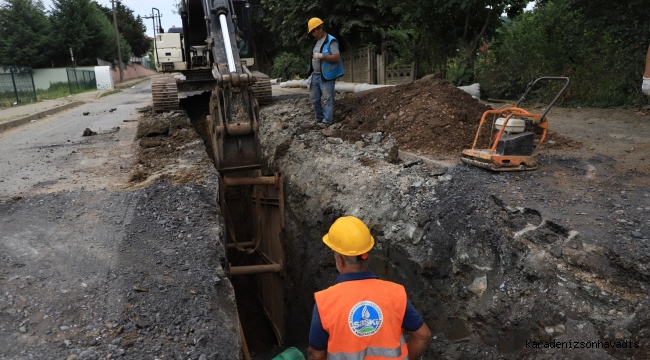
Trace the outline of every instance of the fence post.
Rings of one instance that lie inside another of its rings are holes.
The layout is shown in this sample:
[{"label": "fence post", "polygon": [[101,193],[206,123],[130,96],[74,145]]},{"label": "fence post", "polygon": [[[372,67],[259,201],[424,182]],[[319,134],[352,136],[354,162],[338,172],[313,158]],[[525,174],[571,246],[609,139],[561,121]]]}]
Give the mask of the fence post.
[{"label": "fence post", "polygon": [[13,86],[16,99],[16,103],[20,102],[19,101],[19,99],[16,86],[15,80],[13,72],[13,67],[9,66],[10,70],[12,81]]},{"label": "fence post", "polygon": [[382,43],[382,67],[381,72],[382,70],[382,76],[384,81],[383,84],[387,84],[387,77],[388,57],[387,48],[386,44]]},{"label": "fence post", "polygon": [[30,68],[30,73],[32,82],[32,86],[34,95],[34,100],[37,101],[38,101],[37,97],[36,88],[35,90],[35,85],[33,77],[33,69]]},{"label": "fence post", "polygon": [[350,51],[350,68],[351,78],[351,82],[354,83],[354,64],[356,56],[355,55],[356,50],[352,50],[354,51]]},{"label": "fence post", "polygon": [[66,68],[66,70],[68,81],[69,88],[70,94],[73,94],[72,91],[71,85],[70,72],[68,68]]},{"label": "fence post", "polygon": [[79,85],[77,77],[76,69],[73,68],[73,70],[75,77],[76,89],[78,92],[79,88]]},{"label": "fence post", "polygon": [[368,47],[368,72],[369,84],[376,84],[375,77],[375,68],[376,62],[375,64],[376,57],[375,59],[374,53],[370,47]]}]

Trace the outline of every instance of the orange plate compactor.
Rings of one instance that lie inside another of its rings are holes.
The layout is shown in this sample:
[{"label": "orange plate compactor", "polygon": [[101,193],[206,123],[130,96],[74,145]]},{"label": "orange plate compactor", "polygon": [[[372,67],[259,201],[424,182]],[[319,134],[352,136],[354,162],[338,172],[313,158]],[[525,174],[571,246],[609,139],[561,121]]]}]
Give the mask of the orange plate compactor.
[{"label": "orange plate compactor", "polygon": [[[533,170],[538,167],[537,157],[533,155],[546,138],[548,123],[546,115],[555,103],[565,91],[569,83],[569,77],[541,77],[528,84],[524,94],[515,105],[502,109],[486,111],[482,117],[471,149],[463,150],[461,157],[462,162],[495,171],[510,171]],[[564,85],[542,114],[535,114],[519,107],[536,84],[543,80],[556,80],[565,81]],[[476,149],[479,136],[486,119],[489,114],[494,114],[495,121],[490,129],[499,131],[494,137],[490,136],[490,143],[487,149]],[[536,148],[534,145],[536,138],[538,142]]]}]

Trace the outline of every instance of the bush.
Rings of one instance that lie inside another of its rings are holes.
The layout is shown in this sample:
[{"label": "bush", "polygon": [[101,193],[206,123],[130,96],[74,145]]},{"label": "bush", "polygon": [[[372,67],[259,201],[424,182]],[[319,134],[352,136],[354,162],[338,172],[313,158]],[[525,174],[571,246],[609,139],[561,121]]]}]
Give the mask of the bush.
[{"label": "bush", "polygon": [[[618,106],[638,103],[638,90],[643,63],[640,54],[631,54],[620,50],[620,39],[606,31],[593,31],[585,27],[586,18],[584,14],[566,7],[567,0],[549,1],[530,12],[524,13],[508,26],[501,29],[498,37],[488,44],[489,52],[477,58],[475,64],[476,80],[481,83],[481,88],[487,97],[515,100],[522,95],[527,83],[542,76],[565,76],[570,78],[571,84],[559,102],[565,104],[600,107]],[[532,93],[528,100],[545,102],[549,101],[556,95],[560,83],[549,86],[543,86]]]},{"label": "bush", "polygon": [[275,78],[281,78],[284,80],[291,80],[296,77],[303,78],[307,77],[309,63],[304,59],[292,53],[283,52],[274,59],[272,69],[272,76]]}]

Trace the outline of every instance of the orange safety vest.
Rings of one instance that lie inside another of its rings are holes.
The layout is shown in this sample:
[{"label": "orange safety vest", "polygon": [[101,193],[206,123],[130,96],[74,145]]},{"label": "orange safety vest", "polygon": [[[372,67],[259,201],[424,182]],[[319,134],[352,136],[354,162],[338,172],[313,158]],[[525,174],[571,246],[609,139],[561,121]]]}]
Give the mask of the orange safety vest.
[{"label": "orange safety vest", "polygon": [[323,329],[329,334],[327,353],[327,359],[331,360],[396,359],[408,359],[408,349],[403,334],[402,325],[407,303],[406,291],[403,286],[391,282],[374,279],[365,279],[342,282],[314,294]]}]

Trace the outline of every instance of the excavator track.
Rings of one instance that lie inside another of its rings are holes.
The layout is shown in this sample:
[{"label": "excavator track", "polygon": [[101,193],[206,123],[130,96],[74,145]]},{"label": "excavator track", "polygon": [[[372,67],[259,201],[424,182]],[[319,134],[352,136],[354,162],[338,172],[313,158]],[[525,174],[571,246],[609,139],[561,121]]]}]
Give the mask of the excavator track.
[{"label": "excavator track", "polygon": [[153,102],[153,107],[156,112],[164,112],[178,109],[179,105],[177,84],[176,83],[176,79],[172,76],[164,76],[156,78],[152,82],[151,87]]},{"label": "excavator track", "polygon": [[272,101],[272,89],[269,76],[258,71],[253,71],[252,74],[256,79],[256,83],[252,87],[254,92],[254,96],[257,100],[260,105],[270,104]]}]

